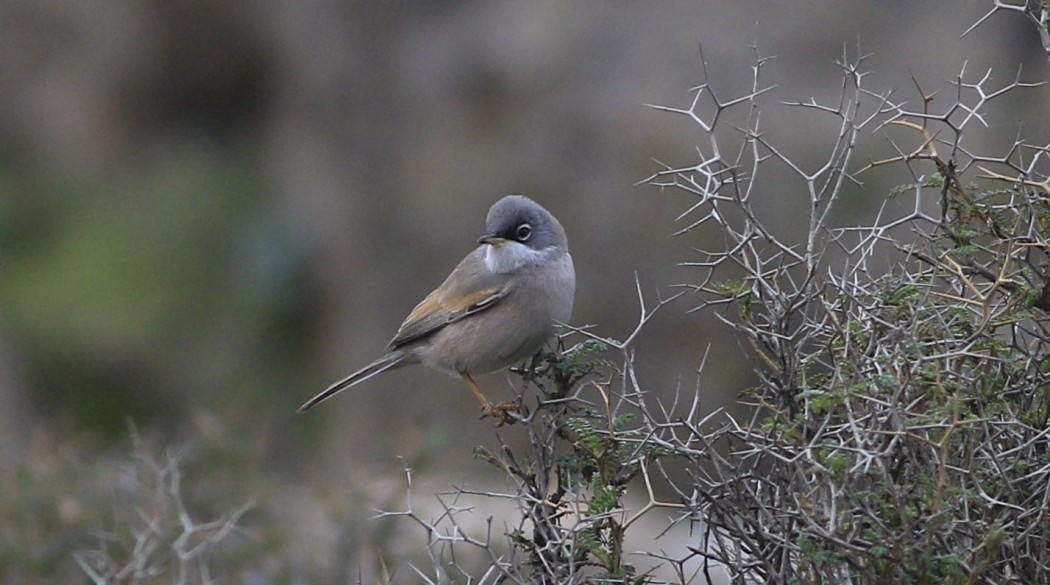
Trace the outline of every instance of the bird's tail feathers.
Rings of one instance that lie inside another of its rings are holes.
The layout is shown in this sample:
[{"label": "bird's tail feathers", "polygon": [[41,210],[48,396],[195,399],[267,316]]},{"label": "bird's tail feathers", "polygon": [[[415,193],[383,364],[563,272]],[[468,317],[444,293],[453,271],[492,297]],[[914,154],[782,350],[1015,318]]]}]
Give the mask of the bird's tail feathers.
[{"label": "bird's tail feathers", "polygon": [[369,379],[374,376],[400,365],[406,365],[402,362],[406,355],[398,351],[389,353],[332,385],[299,407],[298,412],[304,412],[321,402],[350,387]]}]

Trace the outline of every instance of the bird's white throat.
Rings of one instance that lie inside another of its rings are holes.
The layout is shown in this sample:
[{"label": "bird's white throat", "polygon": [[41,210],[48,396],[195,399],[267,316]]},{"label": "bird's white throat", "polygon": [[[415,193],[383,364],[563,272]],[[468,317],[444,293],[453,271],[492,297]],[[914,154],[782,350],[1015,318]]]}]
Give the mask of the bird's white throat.
[{"label": "bird's white throat", "polygon": [[546,248],[542,250],[535,250],[521,243],[507,240],[500,245],[486,245],[484,258],[487,268],[494,273],[506,273],[515,272],[523,266],[536,263],[555,254],[557,250],[555,247]]}]

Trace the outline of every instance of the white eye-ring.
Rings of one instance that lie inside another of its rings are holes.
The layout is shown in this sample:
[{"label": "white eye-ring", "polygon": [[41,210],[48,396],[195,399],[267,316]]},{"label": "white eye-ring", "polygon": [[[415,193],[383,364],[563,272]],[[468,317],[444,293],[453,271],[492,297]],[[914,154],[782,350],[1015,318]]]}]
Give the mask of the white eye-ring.
[{"label": "white eye-ring", "polygon": [[523,223],[517,227],[515,233],[516,239],[522,242],[527,241],[531,237],[532,233],[532,229],[531,225],[527,223]]}]

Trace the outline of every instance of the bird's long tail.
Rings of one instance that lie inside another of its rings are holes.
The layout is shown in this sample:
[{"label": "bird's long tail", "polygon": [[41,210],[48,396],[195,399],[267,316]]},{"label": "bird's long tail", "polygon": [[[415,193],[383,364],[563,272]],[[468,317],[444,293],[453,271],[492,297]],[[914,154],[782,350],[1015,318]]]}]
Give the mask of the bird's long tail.
[{"label": "bird's long tail", "polygon": [[383,372],[401,365],[406,365],[403,361],[406,355],[401,352],[395,351],[387,354],[345,378],[335,383],[299,407],[298,412],[304,412],[321,402],[342,391]]}]

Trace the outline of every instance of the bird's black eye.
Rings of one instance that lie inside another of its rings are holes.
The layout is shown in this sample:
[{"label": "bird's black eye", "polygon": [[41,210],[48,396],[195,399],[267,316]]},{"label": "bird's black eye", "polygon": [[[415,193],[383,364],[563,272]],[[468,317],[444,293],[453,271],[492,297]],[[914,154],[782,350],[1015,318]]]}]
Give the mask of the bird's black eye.
[{"label": "bird's black eye", "polygon": [[531,225],[527,223],[523,223],[516,228],[515,232],[515,236],[518,241],[525,242],[531,237],[532,233],[532,229]]}]

